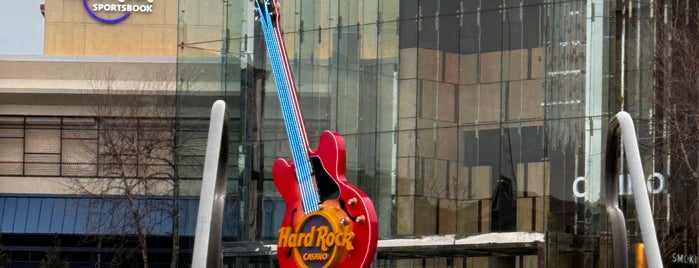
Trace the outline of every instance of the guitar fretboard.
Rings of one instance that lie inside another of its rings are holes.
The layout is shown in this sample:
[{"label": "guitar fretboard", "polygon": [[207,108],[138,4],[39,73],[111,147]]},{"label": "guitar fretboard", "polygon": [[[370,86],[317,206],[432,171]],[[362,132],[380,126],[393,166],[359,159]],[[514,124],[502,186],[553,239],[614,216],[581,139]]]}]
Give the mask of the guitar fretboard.
[{"label": "guitar fretboard", "polygon": [[[266,45],[279,98],[284,122],[289,142],[296,175],[300,190],[304,211],[307,214],[319,210],[320,198],[313,181],[308,153],[309,147],[306,134],[296,93],[296,89],[288,62],[286,50],[281,32],[278,27],[277,21],[273,21],[272,12],[277,12],[271,3],[271,0],[257,0],[255,3]],[[278,19],[279,14],[275,14],[275,19]]]}]

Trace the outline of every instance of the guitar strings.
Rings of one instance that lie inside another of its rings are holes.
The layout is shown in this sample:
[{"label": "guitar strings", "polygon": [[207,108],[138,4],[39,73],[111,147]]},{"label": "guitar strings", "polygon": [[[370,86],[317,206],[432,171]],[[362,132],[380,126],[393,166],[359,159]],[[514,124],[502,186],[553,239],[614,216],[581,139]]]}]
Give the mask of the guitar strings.
[{"label": "guitar strings", "polygon": [[284,50],[284,46],[277,41],[281,41],[273,28],[269,11],[266,4],[262,8],[256,0],[257,9],[262,28],[265,38],[274,76],[278,91],[278,95],[282,109],[282,113],[286,126],[287,134],[291,148],[293,161],[295,165],[295,171],[302,194],[302,205],[306,214],[311,213],[319,209],[318,205],[320,201],[312,181],[310,164],[308,159],[307,138],[304,133],[298,133],[305,128],[301,122],[298,103],[294,102],[295,94],[290,92],[293,88],[293,82],[288,65],[284,60],[286,59],[280,50]]}]

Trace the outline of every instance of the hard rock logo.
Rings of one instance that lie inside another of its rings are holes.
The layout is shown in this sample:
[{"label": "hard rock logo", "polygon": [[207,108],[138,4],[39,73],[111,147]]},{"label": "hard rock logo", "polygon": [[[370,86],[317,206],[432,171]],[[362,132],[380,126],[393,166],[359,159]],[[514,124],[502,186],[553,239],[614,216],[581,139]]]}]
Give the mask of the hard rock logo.
[{"label": "hard rock logo", "polygon": [[351,226],[347,224],[342,224],[343,220],[339,217],[320,212],[306,216],[295,231],[290,225],[279,228],[279,235],[277,243],[277,247],[293,248],[294,256],[300,267],[332,267],[339,263],[353,248],[353,241],[355,234],[351,229]]}]

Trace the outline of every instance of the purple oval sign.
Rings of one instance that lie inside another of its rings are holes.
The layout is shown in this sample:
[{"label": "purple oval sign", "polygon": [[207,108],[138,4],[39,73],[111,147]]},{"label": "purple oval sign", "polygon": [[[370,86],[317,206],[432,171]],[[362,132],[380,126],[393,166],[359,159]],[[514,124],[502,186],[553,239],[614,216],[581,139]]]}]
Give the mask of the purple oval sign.
[{"label": "purple oval sign", "polygon": [[129,17],[131,13],[130,12],[126,12],[121,16],[117,18],[113,19],[108,19],[100,17],[100,16],[93,12],[93,11],[88,3],[88,0],[83,0],[83,5],[87,13],[94,19],[103,23],[110,24],[114,24],[123,21]]}]

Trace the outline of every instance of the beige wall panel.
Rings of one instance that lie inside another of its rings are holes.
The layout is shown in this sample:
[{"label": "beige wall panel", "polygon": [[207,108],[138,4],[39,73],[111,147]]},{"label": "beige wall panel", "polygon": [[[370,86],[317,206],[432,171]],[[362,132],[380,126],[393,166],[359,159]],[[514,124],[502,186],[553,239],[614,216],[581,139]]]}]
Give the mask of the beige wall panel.
[{"label": "beige wall panel", "polygon": [[428,158],[418,158],[418,168],[415,175],[420,177],[415,180],[422,179],[422,185],[418,185],[415,187],[421,187],[422,195],[428,197],[437,197],[440,190],[437,185],[438,184],[435,180],[435,174],[436,164],[434,159]]},{"label": "beige wall panel", "polygon": [[175,55],[177,54],[177,47],[171,44],[176,44],[176,28],[172,27],[154,27],[150,28],[143,28],[143,36],[144,48],[142,53],[148,55],[162,56]]},{"label": "beige wall panel", "polygon": [[347,16],[348,17],[343,16],[343,22],[346,18],[347,21],[347,25],[351,25],[362,24],[361,19],[362,19],[361,12],[362,5],[362,1],[345,1],[347,2],[343,2],[343,8],[346,8],[342,11],[346,12]]},{"label": "beige wall panel", "polygon": [[[75,194],[75,186],[81,185],[85,186],[86,190],[95,193],[106,191],[107,194],[124,194],[116,190],[107,190],[103,189],[106,185],[105,180],[110,180],[108,179],[74,178],[66,177],[58,178],[36,177],[0,177],[0,193],[29,194]],[[164,182],[153,185],[152,193],[165,193],[171,191],[171,183]],[[200,184],[200,181],[182,181],[181,194],[189,196],[192,191],[189,192],[190,184]],[[197,188],[196,195],[200,194]]]},{"label": "beige wall panel", "polygon": [[5,193],[34,194],[74,194],[75,192],[67,188],[67,181],[62,181],[50,178],[42,177],[0,177],[0,192]]},{"label": "beige wall panel", "polygon": [[525,231],[523,232],[533,231],[532,229],[534,224],[533,209],[533,205],[532,198],[522,197],[517,199],[517,217],[516,221],[517,227],[516,231]]},{"label": "beige wall panel", "polygon": [[456,86],[453,84],[439,82],[438,87],[438,95],[437,112],[437,120],[443,121],[454,122],[456,117],[455,111],[456,91]]},{"label": "beige wall panel", "polygon": [[550,195],[550,180],[549,176],[550,172],[549,162],[539,162],[535,163],[528,163],[527,186],[528,196],[546,196]]},{"label": "beige wall panel", "polygon": [[534,100],[528,96],[523,95],[522,85],[522,81],[513,81],[509,83],[509,96],[507,106],[508,104],[508,121],[513,122],[522,119],[522,101],[528,101],[532,102],[536,100]]},{"label": "beige wall panel", "polygon": [[62,0],[44,0],[45,8],[45,20],[46,24],[51,24],[55,22],[60,22],[64,21],[63,17],[64,1]]},{"label": "beige wall panel", "polygon": [[436,131],[436,157],[439,159],[443,159],[447,160],[456,161],[458,156],[457,157],[458,148],[457,144],[458,136],[458,130],[456,127],[452,127],[440,126]]},{"label": "beige wall panel", "polygon": [[[62,21],[54,21],[60,23],[99,23],[90,17],[82,5],[82,1],[77,1],[63,0],[63,16]],[[105,12],[99,12],[98,15],[103,16],[107,18],[114,18],[118,17],[117,15],[110,17],[108,17],[109,14]],[[45,12],[49,12],[48,10]]]},{"label": "beige wall panel", "polygon": [[549,201],[549,197],[534,197],[533,199],[535,202],[534,206],[535,208],[535,231],[540,232],[545,232],[544,227],[545,229],[544,223],[548,214],[550,210]]},{"label": "beige wall panel", "polygon": [[31,163],[30,163],[25,163],[24,168],[24,174],[32,176],[56,176],[60,175],[59,170],[60,172],[60,165],[58,164]]},{"label": "beige wall panel", "polygon": [[543,106],[540,104],[544,102],[544,80],[525,80],[521,82],[522,101],[521,106],[521,117],[524,119],[543,119]]},{"label": "beige wall panel", "polygon": [[529,61],[529,49],[522,49],[520,50],[513,50],[504,52],[504,63],[503,70],[505,75],[505,79],[512,81],[527,79],[528,75]]},{"label": "beige wall panel", "polygon": [[176,26],[177,17],[166,17],[167,13],[167,2],[163,1],[154,0],[152,13],[133,13],[125,22],[132,25],[138,25],[144,28],[153,25],[165,25]]},{"label": "beige wall panel", "polygon": [[464,257],[453,257],[453,266],[451,267],[466,267],[466,258]]},{"label": "beige wall panel", "polygon": [[518,163],[516,167],[516,178],[517,190],[516,196],[519,197],[523,197],[525,194],[526,189],[525,188],[525,181],[526,179],[525,174],[525,164],[521,163]]},{"label": "beige wall panel", "polygon": [[466,267],[480,267],[484,268],[488,267],[489,262],[488,261],[488,257],[471,257],[466,259]]},{"label": "beige wall panel", "polygon": [[420,110],[420,117],[428,119],[437,119],[438,95],[439,83],[435,81],[425,80],[420,80],[421,87],[419,96],[420,98],[419,108]]},{"label": "beige wall panel", "polygon": [[448,188],[447,197],[451,199],[458,199],[459,192],[464,189],[459,189],[459,170],[460,164],[456,161],[447,161],[448,165],[448,176],[447,180]]},{"label": "beige wall panel", "polygon": [[451,234],[456,233],[456,223],[458,218],[456,213],[457,207],[457,201],[448,199],[439,199],[439,219],[438,234]]},{"label": "beige wall panel", "polygon": [[470,198],[473,199],[487,199],[491,197],[492,187],[492,181],[491,183],[492,175],[492,166],[476,166],[471,168],[471,184],[470,191],[471,191]]},{"label": "beige wall panel", "polygon": [[413,266],[414,260],[412,259],[397,259],[399,260],[395,260],[396,266],[396,267],[400,267],[411,268],[415,266]]},{"label": "beige wall panel", "polygon": [[415,195],[415,168],[416,158],[412,157],[402,157],[397,159],[397,171],[396,194],[400,196],[403,195]]},{"label": "beige wall panel", "polygon": [[411,235],[415,233],[414,219],[415,217],[415,201],[414,196],[398,196],[396,199],[396,235]]},{"label": "beige wall panel", "polygon": [[426,258],[422,259],[416,259],[413,261],[414,265],[414,267],[429,268],[436,268],[435,265],[435,260],[432,258]]},{"label": "beige wall panel", "polygon": [[439,126],[440,124],[441,123],[435,120],[431,119],[416,118],[416,128],[419,129],[437,129]]},{"label": "beige wall panel", "polygon": [[[359,135],[346,135],[342,137],[344,137],[345,143],[349,147],[346,147],[346,155],[347,169],[352,170],[358,170],[359,161],[358,157],[359,153],[358,150],[354,149],[357,144],[359,144]],[[346,176],[349,178],[355,178],[358,176]],[[317,139],[317,137],[311,137],[308,139]]]},{"label": "beige wall panel", "polygon": [[532,48],[531,51],[530,66],[531,64],[531,79],[543,79],[545,76],[545,66],[546,62],[545,57],[545,48],[542,47],[538,48]]},{"label": "beige wall panel", "polygon": [[470,178],[470,171],[469,167],[462,166],[459,162],[456,192],[456,198],[459,200],[465,200],[470,198],[469,186]]},{"label": "beige wall panel", "polygon": [[501,257],[497,256],[499,257],[489,257],[489,262],[488,267],[494,268],[498,268],[515,267],[516,262],[514,256],[510,257]]},{"label": "beige wall panel", "polygon": [[399,70],[400,74],[400,78],[403,79],[417,78],[417,67],[418,69],[417,61],[418,57],[417,56],[417,48],[408,48],[404,49],[400,49],[400,65]]},{"label": "beige wall panel", "polygon": [[426,160],[425,162],[433,162],[433,169],[430,174],[432,174],[432,190],[433,196],[444,198],[450,198],[449,194],[447,191],[447,185],[449,182],[449,178],[446,176],[449,170],[448,161],[436,159],[431,161]]},{"label": "beige wall panel", "polygon": [[316,67],[314,71],[313,72],[313,76],[312,91],[315,92],[319,93],[328,94],[331,89],[329,85],[329,81],[330,79],[328,78],[329,74],[326,68],[324,67]]},{"label": "beige wall panel", "polygon": [[398,132],[398,157],[412,157],[416,155],[416,135],[415,131],[411,130],[406,130]]},{"label": "beige wall panel", "polygon": [[86,33],[84,25],[72,24],[47,24],[45,27],[45,40],[44,42],[45,54],[49,54],[78,55],[86,53],[85,49],[86,45]]},{"label": "beige wall panel", "polygon": [[481,215],[480,216],[480,231],[481,233],[485,233],[490,232],[491,207],[490,200],[488,199],[481,199],[480,202]]},{"label": "beige wall panel", "polygon": [[22,163],[0,163],[0,174],[5,175],[22,175],[23,171],[23,167],[24,168]]},{"label": "beige wall panel", "polygon": [[283,33],[284,39],[284,43],[286,47],[287,55],[287,57],[291,60],[295,59],[297,55],[296,56],[297,51],[299,48],[299,43],[297,39],[296,40],[298,28],[290,28],[290,30],[285,30]]},{"label": "beige wall panel", "polygon": [[[199,11],[201,6],[200,1],[180,1],[178,9],[186,12],[181,12],[180,18],[182,22],[183,22],[187,25],[202,25],[199,21]],[[288,16],[282,16],[282,21],[283,19]]]},{"label": "beige wall panel", "polygon": [[478,118],[478,109],[479,89],[479,85],[465,85],[459,86],[458,103],[458,108],[459,124],[474,124]]},{"label": "beige wall panel", "polygon": [[476,84],[478,81],[478,75],[479,61],[478,54],[467,54],[465,55],[460,55],[459,64],[459,84]]},{"label": "beige wall panel", "polygon": [[[322,29],[320,34],[321,40],[316,40],[313,51],[313,58],[318,59],[324,60],[333,56],[333,42],[332,38],[333,32],[331,28],[337,25],[331,25],[332,22],[336,22],[336,20],[331,20],[329,12],[331,10],[337,10],[337,8],[333,9],[330,8],[330,1],[321,1],[316,3],[315,7],[316,21],[316,32],[319,27]],[[316,39],[318,38],[316,35]]]},{"label": "beige wall panel", "polygon": [[26,142],[25,147],[25,153],[60,153],[61,145],[61,141],[60,130],[56,129],[25,129],[26,134],[25,138]]},{"label": "beige wall panel", "polygon": [[[376,59],[378,56],[378,45],[379,37],[377,34],[377,28],[375,24],[375,18],[372,23],[361,26],[360,49],[361,47],[360,55],[361,59]],[[375,14],[375,11],[370,13]]]},{"label": "beige wall panel", "polygon": [[170,25],[174,25],[176,28],[178,24],[178,16],[179,12],[178,7],[179,1],[175,0],[171,0],[164,3],[164,16],[166,20],[163,24]]},{"label": "beige wall panel", "polygon": [[428,158],[434,158],[436,150],[436,139],[435,141],[436,129],[433,124],[433,126],[429,128],[419,128],[416,130],[417,134],[417,138],[416,142],[417,146],[416,151],[418,156]]},{"label": "beige wall panel", "polygon": [[538,256],[534,255],[526,255],[528,256],[523,256],[522,260],[522,264],[521,267],[526,268],[538,268]]},{"label": "beige wall panel", "polygon": [[321,38],[320,42],[315,42],[314,47],[314,59],[319,60],[326,60],[334,56],[333,46],[333,42],[332,37],[333,33],[331,28],[323,28],[321,31]]},{"label": "beige wall panel", "polygon": [[457,223],[456,221],[457,227],[456,233],[463,234],[471,234],[478,233],[479,207],[479,203],[476,199],[471,201],[457,201]]},{"label": "beige wall panel", "polygon": [[94,110],[89,107],[84,107],[53,105],[50,107],[38,107],[34,105],[0,105],[0,115],[15,115],[19,114],[26,115],[37,115],[42,116],[47,115],[52,116],[56,116],[60,115],[65,116],[83,116],[86,114],[92,113]]},{"label": "beige wall panel", "polygon": [[501,54],[503,53],[499,52],[489,52],[480,54],[480,83],[490,83],[497,82],[501,80],[501,74],[502,70],[501,65]]},{"label": "beige wall panel", "polygon": [[398,119],[398,130],[401,131],[414,131],[416,127],[416,119],[414,118],[400,118],[402,119]]},{"label": "beige wall panel", "polygon": [[315,24],[320,27],[325,28],[335,27],[337,23],[335,16],[337,15],[337,3],[329,1],[315,0],[316,13],[316,17]]},{"label": "beige wall panel", "polygon": [[199,9],[197,14],[199,19],[197,20],[199,25],[220,26],[223,22],[223,15],[224,13],[221,7],[221,2],[216,0],[199,0],[195,2]]},{"label": "beige wall panel", "polygon": [[0,148],[3,148],[0,151],[0,162],[22,162],[23,160],[24,144],[24,140],[21,138],[13,138],[11,139],[0,139]]},{"label": "beige wall panel", "polygon": [[494,122],[498,122],[500,118],[500,83],[494,83],[490,84],[480,84],[479,94],[478,111],[478,122],[481,123]]},{"label": "beige wall panel", "polygon": [[[193,43],[220,39],[222,30],[220,26],[193,26],[191,25],[184,29],[181,38],[182,42],[189,43]],[[197,44],[192,46],[200,49],[194,49],[197,52],[202,54],[216,56],[214,57],[220,58],[221,42],[207,42],[205,43]],[[200,50],[203,49],[214,51],[204,51]],[[286,41],[287,46],[289,45],[289,41]],[[290,51],[289,50],[288,46],[286,51]],[[285,34],[285,39],[287,36]]]},{"label": "beige wall panel", "polygon": [[100,25],[88,25],[86,28],[86,37],[85,41],[86,45],[86,54],[97,55],[135,55],[142,54],[143,48],[144,48],[142,35],[136,27],[120,25],[120,27],[114,27],[107,31],[106,32],[104,26]]},{"label": "beige wall panel", "polygon": [[417,64],[418,72],[418,79],[425,79],[435,81],[441,81],[443,60],[441,51],[429,49],[419,48],[418,51],[418,60]]},{"label": "beige wall panel", "polygon": [[543,108],[540,104],[544,101],[543,96],[544,91],[543,86],[543,80],[523,80],[517,81],[510,82],[509,114],[508,115],[510,120],[527,119],[543,119]]},{"label": "beige wall panel", "polygon": [[[20,138],[24,137],[24,128],[21,126],[16,126],[19,128],[0,128],[0,135],[3,139],[2,140],[6,139],[7,138]],[[10,127],[7,122],[1,122],[2,125],[3,123],[3,127]],[[24,119],[20,117],[19,119]]]},{"label": "beige wall panel", "polygon": [[[398,57],[398,48],[399,50],[398,41],[399,41],[397,27],[398,24],[395,22],[385,22],[387,23],[382,23],[382,27],[380,39],[380,58],[387,59],[392,59]],[[382,2],[388,2],[387,0]]]},{"label": "beige wall panel", "polygon": [[437,219],[436,210],[437,202],[436,198],[432,198],[416,196],[415,199],[415,210],[414,214],[415,230],[415,235],[429,235],[434,234],[437,229],[436,227]]},{"label": "beige wall panel", "polygon": [[417,116],[417,92],[418,81],[415,79],[409,79],[407,80],[400,80],[398,96],[398,118],[413,118]]},{"label": "beige wall panel", "polygon": [[448,83],[455,84],[459,84],[460,80],[458,75],[460,74],[459,69],[460,54],[445,52],[444,67],[444,81]]}]

